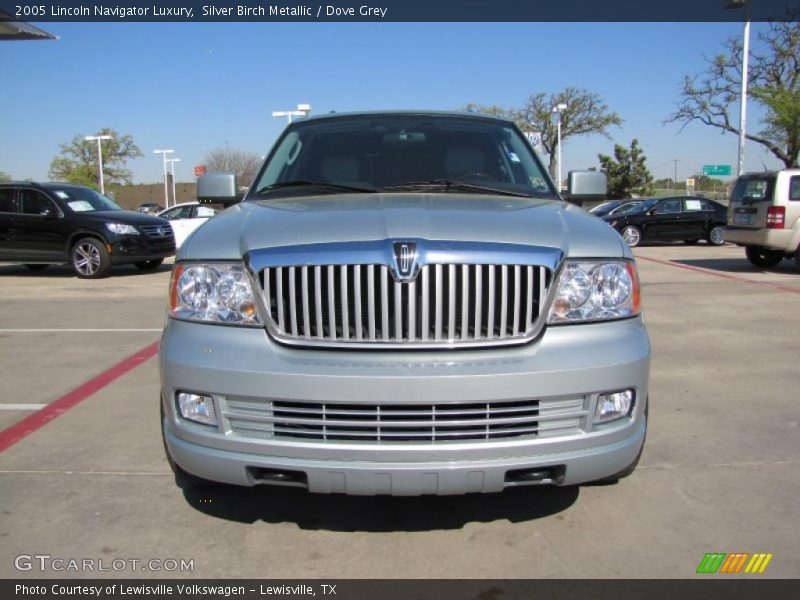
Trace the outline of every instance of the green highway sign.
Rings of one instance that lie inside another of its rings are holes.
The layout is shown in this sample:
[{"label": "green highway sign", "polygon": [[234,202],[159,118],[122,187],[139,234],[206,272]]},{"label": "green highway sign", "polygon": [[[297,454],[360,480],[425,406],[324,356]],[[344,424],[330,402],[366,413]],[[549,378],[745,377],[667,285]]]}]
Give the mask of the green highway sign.
[{"label": "green highway sign", "polygon": [[710,176],[731,176],[731,165],[704,165],[702,169],[703,175]]}]

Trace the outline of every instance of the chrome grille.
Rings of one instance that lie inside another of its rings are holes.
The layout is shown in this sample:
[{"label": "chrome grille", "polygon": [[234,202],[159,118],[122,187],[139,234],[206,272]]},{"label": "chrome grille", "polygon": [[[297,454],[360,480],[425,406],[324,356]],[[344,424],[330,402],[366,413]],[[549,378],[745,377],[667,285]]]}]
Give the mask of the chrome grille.
[{"label": "chrome grille", "polygon": [[271,267],[261,270],[260,281],[271,330],[279,339],[296,340],[310,344],[353,343],[415,344],[422,345],[499,342],[525,339],[532,330],[544,303],[552,272],[547,267],[527,265],[433,264],[422,265],[416,280],[408,282],[396,281],[386,265],[355,264]]},{"label": "chrome grille", "polygon": [[174,237],[173,231],[171,225],[167,224],[163,225],[148,225],[138,226],[138,228],[150,238],[158,240],[163,240]]},{"label": "chrome grille", "polygon": [[420,442],[442,443],[464,441],[488,441],[515,438],[549,437],[583,430],[587,413],[584,396],[542,400],[520,400],[488,403],[390,404],[320,403],[286,401],[265,401],[227,398],[223,412],[233,434],[254,438],[341,442],[383,442],[387,443]]}]

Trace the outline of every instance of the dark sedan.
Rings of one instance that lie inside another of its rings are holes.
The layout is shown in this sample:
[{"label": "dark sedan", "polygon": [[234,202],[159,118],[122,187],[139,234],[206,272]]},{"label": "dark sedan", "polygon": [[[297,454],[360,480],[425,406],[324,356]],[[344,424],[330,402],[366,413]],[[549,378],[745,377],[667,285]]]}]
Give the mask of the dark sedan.
[{"label": "dark sedan", "polygon": [[681,240],[688,244],[695,244],[702,238],[712,245],[722,245],[727,209],[724,205],[702,197],[665,197],[645,199],[634,204],[628,205],[602,218],[618,231],[629,246],[634,247],[639,245],[644,241],[668,241]]}]

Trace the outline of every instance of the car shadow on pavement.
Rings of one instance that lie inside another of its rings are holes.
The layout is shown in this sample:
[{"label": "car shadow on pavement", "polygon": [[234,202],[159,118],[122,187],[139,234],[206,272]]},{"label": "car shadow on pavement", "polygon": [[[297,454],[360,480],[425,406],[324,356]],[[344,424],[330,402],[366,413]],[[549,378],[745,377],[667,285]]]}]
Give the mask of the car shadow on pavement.
[{"label": "car shadow on pavement", "polygon": [[188,487],[182,489],[186,500],[194,509],[213,517],[244,523],[263,521],[269,523],[295,523],[300,529],[348,532],[364,531],[373,532],[450,530],[459,529],[470,523],[506,520],[513,523],[534,520],[564,511],[576,501],[579,493],[579,486],[558,487],[552,486],[511,488],[501,493],[452,496],[397,497],[385,496],[364,497],[333,494],[310,494],[306,490],[268,486],[248,488],[232,486]]},{"label": "car shadow on pavement", "polygon": [[671,262],[688,266],[701,268],[723,272],[742,274],[773,273],[783,274],[796,273],[797,271],[793,262],[788,260],[783,260],[777,267],[766,269],[759,268],[752,265],[743,256],[741,259],[735,258],[682,259],[678,260],[674,258]]},{"label": "car shadow on pavement", "polygon": [[[70,265],[51,265],[44,269],[36,270],[29,269],[23,265],[13,264],[8,265],[0,265],[0,276],[16,276],[23,277],[27,279],[44,279],[53,278],[66,279],[73,278],[77,280],[79,279]],[[133,265],[125,265],[113,266],[108,277],[101,279],[89,281],[101,281],[109,278],[139,276],[144,276],[156,273],[170,272],[173,266],[170,262],[169,264],[163,264],[154,269],[145,271],[138,268]]]}]

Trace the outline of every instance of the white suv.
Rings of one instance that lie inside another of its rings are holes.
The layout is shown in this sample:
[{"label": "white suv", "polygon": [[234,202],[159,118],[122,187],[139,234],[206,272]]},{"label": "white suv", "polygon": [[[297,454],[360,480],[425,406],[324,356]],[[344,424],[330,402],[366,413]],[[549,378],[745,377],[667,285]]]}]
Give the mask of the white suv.
[{"label": "white suv", "polygon": [[785,258],[793,258],[800,269],[800,169],[796,168],[774,172],[748,173],[739,177],[734,187],[728,211],[728,225],[724,233],[725,241],[745,246],[747,259],[754,265],[761,268],[770,268],[776,266]]}]

